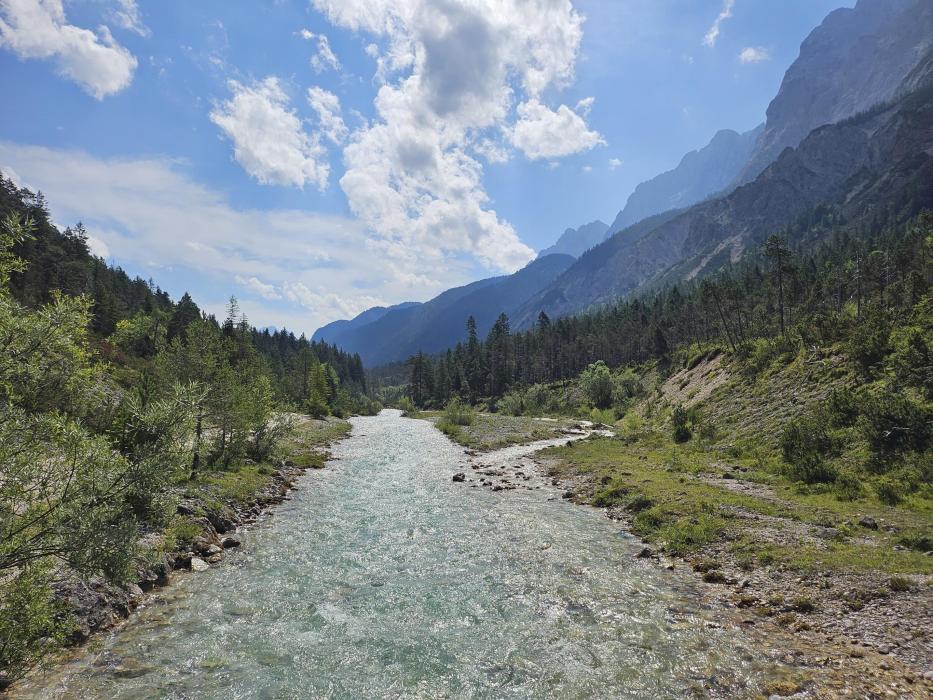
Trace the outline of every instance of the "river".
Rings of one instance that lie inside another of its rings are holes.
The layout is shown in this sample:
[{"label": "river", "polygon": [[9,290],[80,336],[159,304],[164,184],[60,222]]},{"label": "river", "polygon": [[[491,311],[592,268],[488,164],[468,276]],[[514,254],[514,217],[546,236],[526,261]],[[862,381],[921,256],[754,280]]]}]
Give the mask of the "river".
[{"label": "river", "polygon": [[204,574],[185,576],[156,596],[126,624],[51,673],[27,682],[17,695],[44,698],[375,698],[672,698],[714,695],[730,697],[748,692],[763,673],[756,656],[739,635],[704,606],[690,574],[635,557],[641,546],[599,511],[554,499],[554,489],[501,492],[451,482],[454,472],[467,470],[468,456],[427,422],[402,418],[393,410],[353,420],[352,436],[337,445],[327,469],[304,474],[292,498],[243,534],[244,546]]}]

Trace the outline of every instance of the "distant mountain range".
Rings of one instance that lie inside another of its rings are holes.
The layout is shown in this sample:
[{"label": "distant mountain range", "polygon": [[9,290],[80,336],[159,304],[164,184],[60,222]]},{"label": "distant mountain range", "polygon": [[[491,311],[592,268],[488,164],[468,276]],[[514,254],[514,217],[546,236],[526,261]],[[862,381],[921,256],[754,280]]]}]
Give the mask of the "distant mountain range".
[{"label": "distant mountain range", "polygon": [[312,340],[336,344],[338,340],[344,333],[377,321],[393,311],[398,311],[420,305],[420,302],[404,302],[396,305],[385,307],[380,306],[367,309],[352,319],[335,321],[320,328],[312,335]]},{"label": "distant mountain range", "polygon": [[339,321],[319,329],[312,337],[334,344],[351,353],[359,353],[366,366],[374,366],[407,358],[421,350],[430,353],[439,352],[466,338],[465,323],[470,315],[474,316],[479,334],[485,336],[501,312],[513,316],[520,305],[554,280],[574,262],[573,256],[556,254],[536,259],[514,274],[481,280],[461,287],[451,289],[423,304],[407,304],[388,309],[369,310],[349,321]]},{"label": "distant mountain range", "polygon": [[608,237],[610,226],[601,221],[597,220],[576,229],[568,227],[555,244],[540,251],[538,258],[553,254],[564,254],[578,257],[587,250],[604,241]]},{"label": "distant mountain range", "polygon": [[754,129],[740,134],[732,130],[719,130],[705,147],[686,154],[675,168],[638,185],[609,228],[609,236],[617,233],[640,221],[659,213],[692,205],[723,192],[737,177],[747,162],[757,140],[764,129],[764,125],[760,125]]},{"label": "distant mountain range", "polygon": [[464,321],[472,313],[484,334],[500,312],[509,314],[514,329],[529,327],[543,310],[552,318],[575,313],[662,284],[697,278],[737,260],[767,237],[823,205],[852,220],[870,216],[876,207],[933,207],[933,8],[932,0],[860,0],[854,8],[835,10],[808,36],[767,111],[767,123],[749,132],[719,131],[703,149],[686,154],[677,167],[638,186],[610,227],[598,221],[567,231],[535,261],[514,275],[483,280],[449,291],[422,305],[370,310],[352,320],[333,323],[315,333],[351,352],[359,352],[368,366],[404,359],[419,350],[438,352],[465,338]]}]

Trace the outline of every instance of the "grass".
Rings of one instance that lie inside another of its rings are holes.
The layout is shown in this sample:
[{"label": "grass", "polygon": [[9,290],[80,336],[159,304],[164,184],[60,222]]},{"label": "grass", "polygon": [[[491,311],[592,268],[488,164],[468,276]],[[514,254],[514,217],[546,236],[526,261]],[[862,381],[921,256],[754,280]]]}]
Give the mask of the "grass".
[{"label": "grass", "polygon": [[[677,445],[662,432],[648,432],[636,441],[615,438],[593,439],[544,451],[557,475],[587,474],[597,486],[586,499],[595,506],[622,508],[632,517],[632,530],[644,539],[664,546],[672,554],[685,555],[699,551],[712,542],[723,541],[747,568],[779,564],[805,572],[832,570],[864,571],[873,570],[896,574],[933,574],[933,559],[918,549],[903,548],[902,541],[926,543],[922,533],[931,531],[931,502],[916,495],[908,506],[890,507],[868,496],[856,501],[841,501],[831,493],[802,491],[781,475],[779,458],[767,453],[745,453],[724,463],[724,452],[697,444]],[[797,526],[824,526],[832,538],[813,544],[778,545],[763,533],[763,529]],[[768,487],[761,493],[744,493],[728,489],[729,480],[716,481],[726,470],[744,481]],[[871,530],[858,526],[859,519],[867,514],[897,531]]]},{"label": "grass", "polygon": [[444,412],[421,412],[420,417],[435,421],[436,426],[458,444],[479,451],[488,451],[517,444],[521,444],[558,437],[560,429],[566,427],[575,422],[571,419],[562,419],[555,421],[526,417],[507,416],[502,414],[476,413],[471,416],[471,422],[467,425],[460,425],[449,420]]}]

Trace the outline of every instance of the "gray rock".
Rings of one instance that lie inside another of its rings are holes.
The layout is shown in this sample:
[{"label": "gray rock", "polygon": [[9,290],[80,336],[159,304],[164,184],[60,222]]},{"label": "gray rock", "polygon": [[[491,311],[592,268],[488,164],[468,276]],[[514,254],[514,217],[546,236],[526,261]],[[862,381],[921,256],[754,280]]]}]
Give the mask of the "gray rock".
[{"label": "gray rock", "polygon": [[192,557],[190,563],[190,567],[192,571],[197,572],[202,572],[207,570],[210,568],[209,564],[202,559],[196,557]]},{"label": "gray rock", "polygon": [[878,528],[877,522],[872,518],[868,516],[863,516],[858,522],[859,525],[867,529],[875,530],[879,529]]},{"label": "gray rock", "polygon": [[226,536],[221,539],[221,545],[224,549],[235,548],[241,546],[241,541],[237,537],[233,536]]}]

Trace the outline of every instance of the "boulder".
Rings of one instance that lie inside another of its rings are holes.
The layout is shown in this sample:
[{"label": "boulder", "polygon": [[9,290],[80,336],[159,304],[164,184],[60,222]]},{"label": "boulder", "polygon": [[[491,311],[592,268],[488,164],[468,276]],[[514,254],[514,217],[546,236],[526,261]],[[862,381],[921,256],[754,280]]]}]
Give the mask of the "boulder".
[{"label": "boulder", "polygon": [[863,516],[858,522],[859,525],[867,529],[875,530],[879,529],[877,523],[872,517],[867,516]]},{"label": "boulder", "polygon": [[465,473],[461,472],[453,475],[452,480],[454,482],[464,482],[466,477]]},{"label": "boulder", "polygon": [[190,567],[192,571],[197,572],[202,572],[207,570],[210,568],[209,564],[202,559],[196,557],[192,557],[190,563]]},{"label": "boulder", "polygon": [[222,538],[220,543],[222,548],[226,549],[239,547],[241,545],[241,541],[237,537],[228,535]]}]

